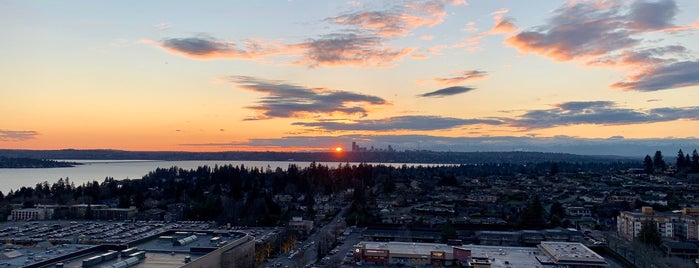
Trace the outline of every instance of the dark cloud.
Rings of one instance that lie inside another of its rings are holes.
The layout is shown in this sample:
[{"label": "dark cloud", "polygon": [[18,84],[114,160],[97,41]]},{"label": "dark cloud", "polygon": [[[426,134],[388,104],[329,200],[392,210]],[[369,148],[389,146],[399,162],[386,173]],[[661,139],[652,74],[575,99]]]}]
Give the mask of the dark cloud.
[{"label": "dark cloud", "polygon": [[631,11],[629,14],[629,27],[643,31],[648,30],[658,30],[673,27],[672,22],[678,10],[676,3],[672,0],[663,0],[656,2],[648,2],[642,1],[634,2],[631,6]]},{"label": "dark cloud", "polygon": [[307,65],[311,67],[324,66],[339,66],[343,65],[387,67],[392,65],[393,62],[409,54],[414,49],[406,48],[393,48],[383,45],[384,41],[381,37],[373,35],[365,35],[354,33],[337,33],[323,36],[316,39],[312,39],[298,46],[304,49],[304,54],[303,58],[299,63]]},{"label": "dark cloud", "polygon": [[442,97],[460,94],[468,92],[474,90],[475,88],[470,87],[456,86],[452,86],[454,87],[449,87],[430,92],[418,95],[420,97]]},{"label": "dark cloud", "polygon": [[433,80],[438,83],[443,84],[449,85],[458,84],[469,81],[481,79],[485,78],[488,76],[487,72],[478,70],[467,70],[459,73],[451,77],[447,77],[443,78],[442,77],[434,78]]},{"label": "dark cloud", "polygon": [[568,102],[555,105],[559,108],[563,110],[567,110],[576,111],[588,109],[603,108],[615,106],[614,102],[608,101],[571,101],[573,102]]},{"label": "dark cloud", "polygon": [[628,90],[649,91],[654,91],[675,88],[699,85],[699,61],[682,61],[656,67],[642,73],[627,77],[626,81],[621,81],[612,85],[613,88]]},{"label": "dark cloud", "polygon": [[696,67],[697,60],[687,60],[689,52],[685,47],[679,45],[665,46],[658,46],[656,42],[644,40],[644,34],[655,32],[671,32],[693,30],[694,26],[677,26],[672,23],[679,9],[673,0],[662,0],[657,2],[638,1],[628,5],[623,2],[595,2],[589,1],[571,2],[554,11],[553,16],[546,24],[523,31],[506,39],[506,43],[524,52],[535,53],[560,61],[577,61],[587,65],[598,66],[602,65],[634,72],[634,74],[610,86],[627,90],[651,91],[698,85]]},{"label": "dark cloud", "polygon": [[540,26],[528,31],[521,32],[507,39],[507,43],[514,46],[523,51],[537,53],[561,61],[568,61],[578,58],[605,55],[611,51],[632,47],[640,42],[630,36],[630,32],[624,27],[625,22],[620,16],[620,8],[616,6],[601,8],[590,2],[579,2],[572,6],[567,5],[554,11],[555,15],[547,25]]},{"label": "dark cloud", "polygon": [[304,115],[330,114],[334,113],[355,114],[359,114],[365,116],[367,112],[364,106],[371,105],[382,105],[387,103],[384,99],[374,96],[345,91],[317,88],[308,88],[278,81],[259,79],[254,77],[242,76],[233,76],[228,78],[240,87],[249,90],[266,94],[266,96],[260,99],[257,104],[248,108],[259,111],[260,116],[252,119],[287,118],[292,117],[300,117]]},{"label": "dark cloud", "polygon": [[674,139],[670,138],[656,139],[629,139],[619,136],[594,139],[565,136],[545,137],[527,137],[505,136],[483,137],[453,137],[426,135],[342,135],[338,136],[294,136],[266,139],[253,139],[243,142],[194,144],[186,144],[186,146],[229,146],[235,148],[306,148],[324,150],[343,144],[348,148],[353,141],[364,147],[385,148],[389,145],[398,150],[424,150],[462,152],[506,152],[519,151],[565,153],[589,155],[616,155],[637,157],[640,163],[645,155],[660,150],[665,153],[671,154],[681,148],[687,151],[699,147],[699,139],[695,138]]},{"label": "dark cloud", "polygon": [[185,56],[195,58],[226,58],[249,59],[258,58],[281,53],[288,48],[284,45],[264,42],[260,40],[251,39],[238,43],[222,41],[214,39],[210,37],[190,37],[186,38],[173,38],[162,40],[159,45],[168,51]]},{"label": "dark cloud", "polygon": [[370,120],[358,120],[351,123],[346,123],[330,121],[312,122],[298,122],[293,125],[317,128],[330,131],[383,131],[406,130],[422,131],[450,129],[456,127],[480,124],[498,125],[504,122],[494,119],[465,119],[449,117],[433,116],[399,116],[382,119]]},{"label": "dark cloud", "polygon": [[512,126],[528,128],[547,128],[561,126],[586,124],[607,125],[620,125],[665,122],[683,119],[695,120],[699,120],[699,106],[675,108],[659,108],[647,110],[637,110],[617,107],[614,102],[602,101],[594,101],[590,102],[570,102],[557,105],[555,109],[539,110],[531,110],[509,122]]},{"label": "dark cloud", "polygon": [[38,134],[38,132],[34,131],[24,131],[8,130],[0,129],[0,141],[21,141],[34,139]]}]

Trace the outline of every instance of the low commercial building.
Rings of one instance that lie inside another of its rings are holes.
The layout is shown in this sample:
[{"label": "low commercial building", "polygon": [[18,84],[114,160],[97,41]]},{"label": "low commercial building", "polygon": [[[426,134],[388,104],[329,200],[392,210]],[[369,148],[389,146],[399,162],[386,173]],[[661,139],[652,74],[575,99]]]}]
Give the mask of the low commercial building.
[{"label": "low commercial building", "polygon": [[473,245],[453,246],[444,244],[430,243],[390,242],[360,242],[355,248],[354,256],[356,260],[379,265],[401,265],[412,266],[416,265],[449,266],[453,265],[471,267],[553,267],[586,268],[609,267],[605,259],[581,243],[567,242],[542,242],[536,247],[512,247]]},{"label": "low commercial building", "polygon": [[9,216],[8,220],[22,221],[35,220],[44,220],[51,216],[47,215],[49,211],[45,209],[33,208],[26,208],[24,209],[15,209],[11,211],[11,215]]},{"label": "low commercial building", "polygon": [[120,221],[134,219],[139,211],[134,207],[129,208],[110,208],[92,209],[94,219],[101,220],[116,220]]},{"label": "low commercial building", "polygon": [[683,258],[692,259],[696,259],[699,255],[699,248],[696,244],[688,242],[670,241],[666,241],[661,244],[661,250],[668,256],[673,256]]},{"label": "low commercial building", "polygon": [[580,268],[603,267],[609,267],[609,265],[604,258],[590,249],[579,243],[557,242],[542,242],[538,247],[548,258],[548,259],[536,257],[543,264],[551,264],[557,267]]},{"label": "low commercial building", "polygon": [[[23,267],[62,267],[66,268],[95,267],[169,267],[192,268],[254,268],[255,238],[245,233],[233,232],[224,234],[207,231],[168,232],[159,234],[139,242],[130,242],[127,249],[122,245],[99,245],[95,246],[77,245],[63,245],[50,247],[44,250],[31,251],[23,248],[21,254],[16,253],[7,260],[0,259],[0,266],[6,265],[19,268],[21,263]],[[175,242],[183,238],[187,238],[187,243]],[[56,254],[61,252],[70,253],[67,255]],[[217,243],[211,243],[216,238]],[[48,255],[49,251],[55,253]],[[42,259],[38,258],[40,253]]]}]

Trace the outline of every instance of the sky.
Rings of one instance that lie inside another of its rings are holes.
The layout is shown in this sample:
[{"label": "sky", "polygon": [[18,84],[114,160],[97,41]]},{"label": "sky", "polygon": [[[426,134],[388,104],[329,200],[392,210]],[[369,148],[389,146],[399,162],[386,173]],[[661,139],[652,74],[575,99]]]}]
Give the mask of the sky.
[{"label": "sky", "polygon": [[108,149],[150,151],[326,151],[356,143],[364,147],[450,151],[551,151],[590,154],[652,154],[656,148],[670,151],[699,149],[699,0],[622,1],[494,1],[490,0],[360,1],[300,0],[270,1],[68,1],[0,0],[0,111],[0,149]]}]

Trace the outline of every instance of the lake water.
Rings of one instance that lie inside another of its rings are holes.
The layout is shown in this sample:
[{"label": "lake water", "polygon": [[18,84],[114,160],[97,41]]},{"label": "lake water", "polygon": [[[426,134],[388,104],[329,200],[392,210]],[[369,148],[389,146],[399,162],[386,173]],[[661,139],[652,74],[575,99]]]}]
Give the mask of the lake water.
[{"label": "lake water", "polygon": [[[106,160],[65,160],[85,164],[67,168],[42,168],[20,169],[0,169],[0,190],[5,194],[12,190],[16,190],[22,187],[34,187],[39,183],[46,181],[50,185],[62,178],[67,178],[77,186],[90,181],[102,182],[106,177],[111,177],[117,180],[128,179],[140,179],[149,172],[159,168],[168,168],[175,166],[185,169],[191,169],[205,165],[212,167],[216,165],[225,165],[244,166],[250,168],[256,167],[265,170],[269,167],[273,170],[278,167],[286,170],[290,164],[294,164],[301,168],[309,166],[311,162],[277,161],[148,161],[134,160],[128,161]],[[434,164],[388,163],[381,163],[392,166],[401,166],[405,164],[409,166],[434,166]],[[338,167],[341,162],[316,162],[334,168]]]}]

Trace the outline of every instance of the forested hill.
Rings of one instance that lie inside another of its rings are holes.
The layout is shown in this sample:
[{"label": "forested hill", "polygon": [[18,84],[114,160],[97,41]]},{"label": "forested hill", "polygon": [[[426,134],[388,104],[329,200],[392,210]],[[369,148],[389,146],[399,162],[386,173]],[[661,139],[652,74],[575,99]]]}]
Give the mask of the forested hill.
[{"label": "forested hill", "polygon": [[164,160],[168,161],[189,160],[220,160],[243,161],[288,161],[343,162],[392,163],[432,163],[455,164],[504,163],[574,162],[632,162],[639,163],[643,157],[634,158],[615,156],[595,156],[554,153],[528,152],[450,152],[416,151],[392,152],[383,151],[355,152],[217,152],[157,152],[135,151],[105,150],[0,150],[0,156],[17,158],[52,159],[97,160]]},{"label": "forested hill", "polygon": [[67,167],[72,167],[78,163],[65,162],[49,160],[29,158],[25,157],[12,157],[0,156],[0,168],[44,168]]}]

